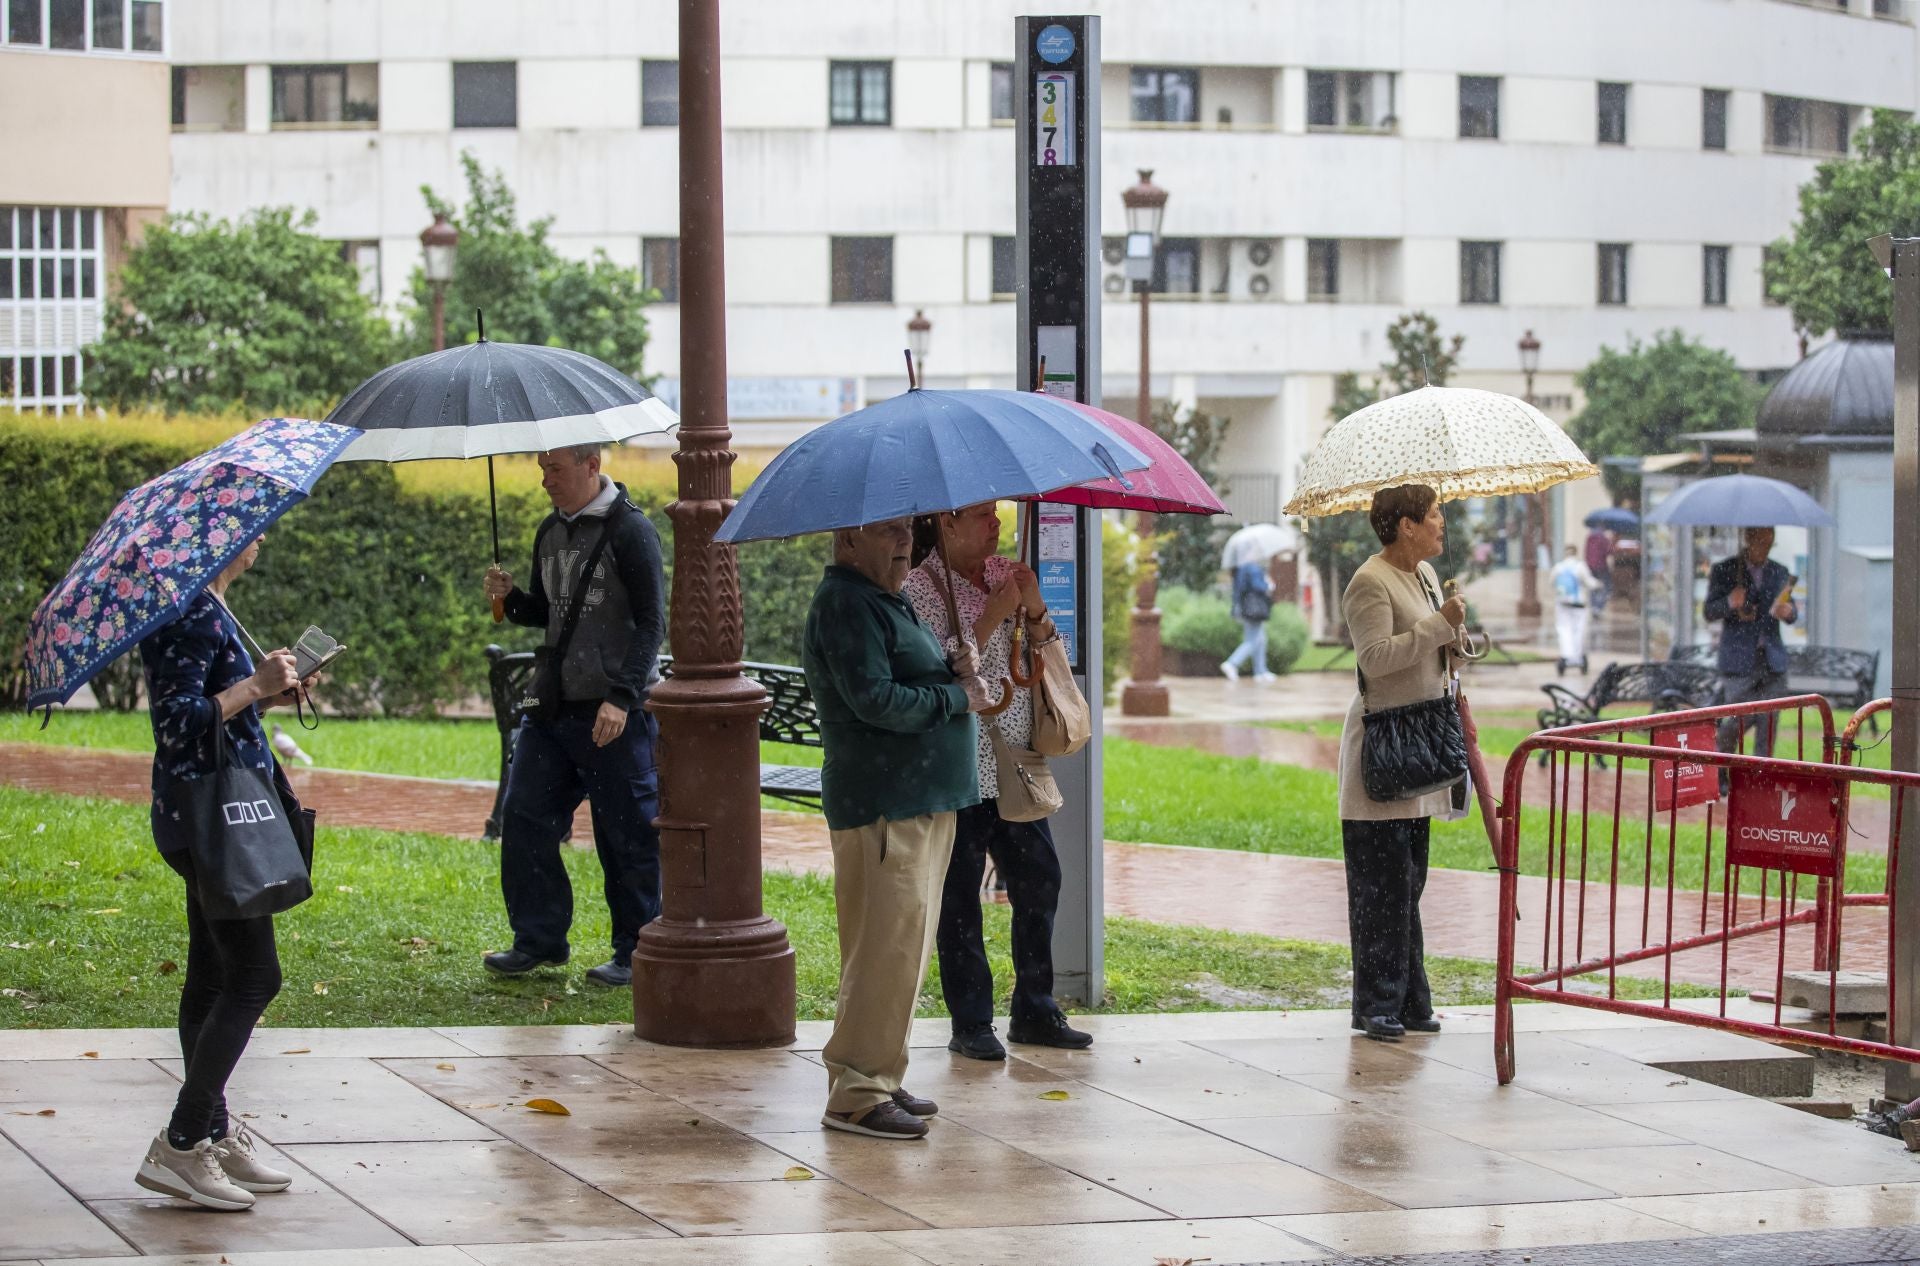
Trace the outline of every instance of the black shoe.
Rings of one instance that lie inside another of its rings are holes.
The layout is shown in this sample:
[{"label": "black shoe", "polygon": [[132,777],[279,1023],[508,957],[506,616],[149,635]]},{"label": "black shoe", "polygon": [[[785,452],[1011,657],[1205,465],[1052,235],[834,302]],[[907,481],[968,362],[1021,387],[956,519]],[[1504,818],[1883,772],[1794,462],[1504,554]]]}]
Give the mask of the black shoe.
[{"label": "black shoe", "polygon": [[1396,1041],[1405,1036],[1406,1027],[1396,1018],[1376,1016],[1360,1017],[1355,1016],[1352,1021],[1352,1028],[1365,1034],[1368,1038],[1381,1041]]},{"label": "black shoe", "polygon": [[1400,1024],[1408,1032],[1426,1033],[1430,1034],[1440,1032],[1442,1027],[1440,1020],[1430,1014],[1422,1019],[1409,1018],[1404,1016],[1400,1017]]},{"label": "black shoe", "polygon": [[568,962],[569,952],[563,951],[556,957],[545,957],[529,954],[516,948],[505,951],[490,953],[484,956],[483,963],[488,970],[500,975],[518,976],[544,966],[560,966]]},{"label": "black shoe", "polygon": [[1003,1061],[1006,1057],[1005,1048],[995,1036],[991,1025],[965,1033],[956,1033],[948,1042],[948,1049],[967,1058],[982,1061]]},{"label": "black shoe", "polygon": [[586,980],[591,983],[608,987],[626,988],[631,985],[632,971],[617,955],[605,963],[589,969],[585,974]]},{"label": "black shoe", "polygon": [[1039,1045],[1071,1050],[1086,1049],[1093,1044],[1092,1034],[1072,1029],[1063,1013],[1055,1011],[1035,1020],[1012,1020],[1009,1027],[1009,1040],[1016,1043]]},{"label": "black shoe", "polygon": [[902,1088],[891,1091],[891,1099],[894,1104],[913,1117],[924,1118],[938,1115],[938,1106],[933,1100],[916,1097]]}]

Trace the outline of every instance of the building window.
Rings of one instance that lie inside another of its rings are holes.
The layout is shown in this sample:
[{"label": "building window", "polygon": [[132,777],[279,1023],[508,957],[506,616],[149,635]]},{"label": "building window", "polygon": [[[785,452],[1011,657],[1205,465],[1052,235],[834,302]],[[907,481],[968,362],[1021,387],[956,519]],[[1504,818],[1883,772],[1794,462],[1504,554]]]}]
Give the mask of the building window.
[{"label": "building window", "polygon": [[891,61],[869,62],[836,61],[830,65],[830,123],[835,126],[891,126]]},{"label": "building window", "polygon": [[1623,145],[1627,142],[1627,119],[1629,84],[1601,82],[1597,86],[1597,143]]},{"label": "building window", "polygon": [[133,30],[133,51],[158,53],[164,50],[163,4],[158,0],[133,0],[131,7]]},{"label": "building window", "polygon": [[1727,245],[1704,245],[1703,250],[1703,282],[1702,303],[1706,306],[1725,306],[1728,302],[1728,272],[1730,249]]},{"label": "building window", "polygon": [[42,0],[8,0],[7,8],[8,16],[7,42],[13,44],[40,45],[44,43],[44,29],[42,23]]},{"label": "building window", "polygon": [[1838,156],[1846,155],[1849,138],[1849,109],[1842,104],[1769,95],[1765,99],[1768,124],[1768,147],[1777,151]]},{"label": "building window", "polygon": [[0,301],[6,304],[16,329],[28,331],[18,354],[4,347],[11,337],[0,341],[0,406],[61,411],[81,406],[80,344],[97,336],[104,279],[101,243],[100,211],[94,208],[0,207]]},{"label": "building window", "polygon": [[1307,245],[1307,300],[1312,301],[1335,301],[1339,294],[1340,244],[1338,240],[1326,239],[1309,239]]},{"label": "building window", "polygon": [[891,303],[893,296],[893,238],[884,236],[836,237],[831,241],[831,302],[836,303]]},{"label": "building window", "polygon": [[1016,239],[1009,235],[995,235],[991,242],[991,294],[996,297],[1017,295],[1018,281],[1016,273]]},{"label": "building window", "polygon": [[54,49],[83,50],[87,49],[87,0],[49,0],[48,7],[49,29],[49,46]]},{"label": "building window", "polygon": [[1501,242],[1462,241],[1460,245],[1460,301],[1464,304],[1497,304],[1501,302]]},{"label": "building window", "polygon": [[1198,117],[1198,71],[1194,69],[1135,67],[1131,72],[1130,109],[1132,122],[1195,124]]},{"label": "building window", "polygon": [[679,239],[675,237],[642,238],[642,269],[644,286],[658,294],[658,303],[680,303],[679,270]]},{"label": "building window", "polygon": [[355,66],[334,65],[272,66],[271,122],[276,127],[338,127],[359,124],[373,127],[378,121],[377,68],[371,64]]},{"label": "building window", "polygon": [[381,296],[380,256],[380,243],[372,240],[358,241],[349,240],[340,242],[342,258],[356,269],[361,292],[378,303]]},{"label": "building window", "polygon": [[453,64],[453,127],[458,128],[513,128],[517,126],[517,62],[457,62]]},{"label": "building window", "polygon": [[1308,70],[1308,128],[1384,132],[1397,127],[1394,74],[1387,72]]},{"label": "building window", "polygon": [[1708,150],[1727,150],[1727,118],[1730,93],[1726,90],[1706,88],[1702,90],[1702,148]]},{"label": "building window", "polygon": [[664,126],[677,126],[679,121],[678,62],[671,60],[643,60],[642,65],[642,97],[641,122],[643,127]]},{"label": "building window", "polygon": [[1496,139],[1500,136],[1499,123],[1500,79],[1496,77],[1459,76],[1459,135],[1463,138],[1483,138]]},{"label": "building window", "polygon": [[1602,305],[1625,305],[1628,301],[1628,245],[1620,243],[1600,243],[1597,250],[1597,302]]},{"label": "building window", "polygon": [[995,62],[990,67],[989,115],[992,122],[1013,121],[1016,116],[1016,106],[1014,94],[1014,68],[1011,63]]},{"label": "building window", "polygon": [[97,49],[122,50],[126,49],[125,8],[124,0],[92,0],[93,22],[92,47]]},{"label": "building window", "polygon": [[1152,288],[1155,293],[1168,294],[1195,294],[1200,292],[1200,241],[1194,238],[1164,238],[1160,243],[1153,270]]}]

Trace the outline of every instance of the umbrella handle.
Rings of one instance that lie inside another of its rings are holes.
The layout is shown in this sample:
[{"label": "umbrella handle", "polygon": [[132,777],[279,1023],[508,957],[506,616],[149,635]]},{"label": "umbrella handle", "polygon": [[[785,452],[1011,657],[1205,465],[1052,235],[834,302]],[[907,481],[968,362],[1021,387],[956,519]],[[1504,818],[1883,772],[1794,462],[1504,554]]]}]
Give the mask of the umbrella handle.
[{"label": "umbrella handle", "polygon": [[503,598],[495,597],[491,599],[491,610],[493,622],[497,624],[504,622],[505,615]]},{"label": "umbrella handle", "polygon": [[1012,703],[1014,695],[1014,689],[1012,683],[1006,678],[1001,678],[1002,694],[998,702],[980,710],[977,715],[985,717],[996,716],[1007,709]]},{"label": "umbrella handle", "polygon": [[[1014,685],[1023,688],[1031,686],[1035,678],[1031,665],[1031,640],[1026,631],[1023,612],[1016,615],[1016,622],[1012,635],[1012,645],[1008,668],[1009,678]],[[1026,666],[1023,672],[1023,652],[1025,652]]]}]

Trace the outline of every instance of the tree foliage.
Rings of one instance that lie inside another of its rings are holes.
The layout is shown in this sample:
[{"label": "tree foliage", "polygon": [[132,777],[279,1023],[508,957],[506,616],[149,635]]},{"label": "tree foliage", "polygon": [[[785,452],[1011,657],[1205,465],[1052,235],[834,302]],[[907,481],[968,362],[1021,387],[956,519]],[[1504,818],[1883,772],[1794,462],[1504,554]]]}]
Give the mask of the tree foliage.
[{"label": "tree foliage", "polygon": [[[1200,591],[1211,588],[1219,574],[1221,548],[1225,533],[1212,516],[1181,514],[1158,517],[1158,570],[1162,583]],[[1190,407],[1183,410],[1169,402],[1154,410],[1153,429],[1173,447],[1215,491],[1224,497],[1227,487],[1218,470],[1219,455],[1232,419]]]},{"label": "tree foliage", "polygon": [[[1457,367],[1464,335],[1443,336],[1433,315],[1418,311],[1403,314],[1387,328],[1387,338],[1394,358],[1380,366],[1380,373],[1364,383],[1358,373],[1337,374],[1329,418],[1335,422],[1377,401],[1427,385],[1444,386]],[[1336,605],[1354,571],[1380,547],[1363,511],[1306,520],[1308,562],[1319,572],[1326,600]],[[1464,514],[1447,515],[1447,545],[1441,570],[1446,574],[1466,574],[1472,561],[1472,539]]]},{"label": "tree foliage", "polygon": [[177,213],[149,228],[119,273],[113,301],[106,305],[105,333],[87,352],[85,391],[90,404],[118,410],[144,408],[180,413],[323,416],[337,399],[388,361],[393,336],[337,244],[313,234],[314,214],[267,207],[230,222],[198,213]]},{"label": "tree foliage", "polygon": [[1892,331],[1892,288],[1864,243],[1882,232],[1898,237],[1920,236],[1920,125],[1896,111],[1882,109],[1856,134],[1854,156],[1824,161],[1799,192],[1799,219],[1790,235],[1773,243],[1762,272],[1769,297],[1790,307],[1796,328],[1815,338],[1829,331]]},{"label": "tree foliage", "polygon": [[[1569,423],[1568,432],[1591,458],[1672,452],[1685,432],[1751,427],[1762,391],[1742,374],[1729,353],[1706,346],[1677,328],[1659,333],[1646,345],[1630,335],[1622,352],[1603,345],[1598,356],[1576,378],[1586,398],[1585,409]],[[1618,502],[1637,490],[1637,478],[1610,466],[1603,469],[1609,492]]]},{"label": "tree foliage", "polygon": [[[431,212],[445,216],[459,233],[455,270],[446,297],[446,341],[450,347],[479,337],[476,313],[482,314],[489,340],[559,346],[591,355],[635,377],[641,377],[648,333],[644,307],[652,297],[637,269],[616,264],[600,249],[585,261],[562,257],[548,241],[551,216],[520,225],[515,198],[501,171],[487,171],[470,151],[461,157],[468,197],[463,209],[423,184],[422,194]],[[408,340],[413,355],[431,351],[433,339],[432,286],[418,265],[411,276]]]}]

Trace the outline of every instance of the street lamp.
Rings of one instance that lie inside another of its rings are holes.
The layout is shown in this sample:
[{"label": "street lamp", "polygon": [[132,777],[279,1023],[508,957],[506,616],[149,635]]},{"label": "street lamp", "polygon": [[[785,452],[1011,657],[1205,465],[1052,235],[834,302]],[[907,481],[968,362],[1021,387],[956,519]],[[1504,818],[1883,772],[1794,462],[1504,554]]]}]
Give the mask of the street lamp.
[{"label": "street lamp", "polygon": [[435,351],[445,350],[445,292],[454,275],[455,261],[459,237],[458,229],[448,222],[444,213],[436,212],[434,221],[420,236],[424,252],[424,272],[433,290],[433,345]]},{"label": "street lamp", "polygon": [[[1516,609],[1517,616],[1537,620],[1543,613],[1538,591],[1538,551],[1544,536],[1544,507],[1538,493],[1529,493],[1522,496],[1523,519],[1521,591]],[[1524,398],[1527,404],[1534,405],[1534,380],[1539,364],[1541,344],[1529,328],[1519,340],[1518,349],[1524,380]]]},{"label": "street lamp", "polygon": [[907,323],[908,346],[913,364],[914,376],[918,382],[924,382],[924,365],[929,353],[932,324],[921,309],[916,309],[914,315]]},{"label": "street lamp", "polygon": [[[1126,269],[1139,295],[1140,323],[1139,381],[1137,419],[1140,424],[1152,429],[1150,377],[1150,296],[1154,264],[1168,192],[1152,183],[1150,169],[1139,169],[1139,182],[1121,194],[1127,220]],[[1155,605],[1157,594],[1157,559],[1150,559],[1136,591],[1136,604],[1130,615],[1130,675],[1121,692],[1121,712],[1128,716],[1167,716],[1170,711],[1169,691],[1160,676],[1161,663],[1160,614]],[[1141,536],[1149,540],[1154,533],[1155,516],[1142,512],[1138,524]]]}]

